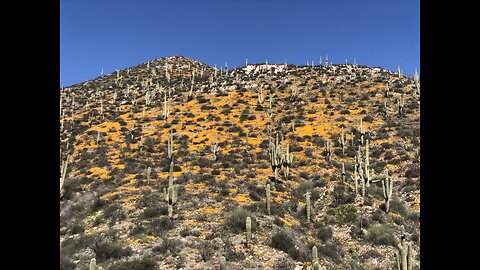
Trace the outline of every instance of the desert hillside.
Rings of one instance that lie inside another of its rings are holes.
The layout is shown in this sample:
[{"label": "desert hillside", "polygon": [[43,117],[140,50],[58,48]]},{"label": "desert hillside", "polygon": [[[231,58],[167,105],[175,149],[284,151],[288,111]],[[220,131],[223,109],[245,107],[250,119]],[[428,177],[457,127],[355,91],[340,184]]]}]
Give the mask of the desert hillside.
[{"label": "desert hillside", "polygon": [[99,269],[325,269],[399,269],[419,269],[420,225],[420,95],[418,77],[412,78],[380,68],[346,64],[306,66],[262,63],[239,68],[223,66],[216,68],[185,57],[175,56],[151,61],[61,89],[60,114],[60,213],[61,269],[89,269],[91,262]]}]

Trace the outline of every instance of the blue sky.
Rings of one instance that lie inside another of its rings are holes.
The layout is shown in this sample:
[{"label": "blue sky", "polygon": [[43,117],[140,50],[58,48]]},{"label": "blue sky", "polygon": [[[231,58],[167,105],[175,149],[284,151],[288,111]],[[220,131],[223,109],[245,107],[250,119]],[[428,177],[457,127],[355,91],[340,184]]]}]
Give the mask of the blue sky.
[{"label": "blue sky", "polygon": [[107,73],[142,63],[152,59],[176,55],[181,55],[195,59],[210,65],[224,65],[227,61],[229,68],[243,66],[247,57],[249,63],[259,63],[268,59],[269,63],[283,63],[286,58],[288,63],[303,65],[312,60],[316,64],[327,55],[333,63],[344,63],[347,58],[350,64],[356,58],[357,63],[369,66],[378,66],[394,71],[400,66],[404,74],[413,75],[416,67],[420,74],[420,0],[320,0],[314,1],[256,0],[232,1],[226,0],[101,0],[60,0],[60,85],[68,86],[98,77],[102,69]]}]

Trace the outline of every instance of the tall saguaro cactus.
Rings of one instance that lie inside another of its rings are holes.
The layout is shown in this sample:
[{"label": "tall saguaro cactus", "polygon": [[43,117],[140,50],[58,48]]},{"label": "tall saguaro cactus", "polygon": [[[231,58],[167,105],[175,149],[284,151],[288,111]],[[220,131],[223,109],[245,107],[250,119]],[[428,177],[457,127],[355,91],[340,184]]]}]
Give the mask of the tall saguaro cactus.
[{"label": "tall saguaro cactus", "polygon": [[250,247],[251,243],[252,234],[251,230],[252,230],[251,218],[249,217],[247,217],[246,220],[246,243],[247,247]]},{"label": "tall saguaro cactus", "polygon": [[68,165],[69,155],[66,156],[68,157],[64,160],[66,161],[62,161],[61,169],[60,186],[60,192],[61,194],[62,190],[66,176],[67,169]]},{"label": "tall saguaro cactus", "polygon": [[306,208],[307,222],[308,224],[311,220],[311,206],[310,195],[311,195],[309,191],[305,193],[306,201]]},{"label": "tall saguaro cactus", "polygon": [[282,158],[281,145],[279,144],[279,140],[278,133],[276,136],[275,143],[270,142],[269,147],[270,145],[269,151],[270,161],[272,169],[274,173],[275,180],[278,181],[279,179],[278,172],[282,165]]},{"label": "tall saguaro cactus", "polygon": [[339,139],[340,144],[342,148],[342,155],[345,155],[345,147],[347,143],[345,136],[344,130],[342,126],[342,130],[341,135]]},{"label": "tall saguaro cactus", "polygon": [[286,153],[283,155],[282,160],[283,158],[284,174],[286,179],[288,179],[289,173],[289,168],[293,161],[293,153],[290,153],[289,150],[289,144],[287,144],[286,149]]},{"label": "tall saguaro cactus", "polygon": [[324,152],[326,155],[328,162],[332,161],[331,160],[332,153],[331,149],[331,145],[330,141],[328,141],[325,143],[325,147]]},{"label": "tall saguaro cactus", "polygon": [[392,196],[393,188],[393,183],[392,179],[388,174],[388,170],[386,170],[386,175],[385,179],[382,180],[383,195],[384,195],[386,211],[388,214],[389,210],[389,204]]},{"label": "tall saguaro cactus", "polygon": [[167,151],[168,157],[172,162],[173,158],[173,131],[172,128],[168,134]]},{"label": "tall saguaro cactus", "polygon": [[271,213],[271,190],[270,192],[271,187],[270,184],[267,184],[265,188],[266,194],[266,207],[268,215],[272,214]]},{"label": "tall saguaro cactus", "polygon": [[345,165],[342,161],[341,165],[342,163],[342,169],[341,174],[342,178],[342,182],[345,183],[346,173],[345,169]]},{"label": "tall saguaro cactus", "polygon": [[411,245],[406,243],[406,240],[404,235],[402,235],[401,239],[401,243],[399,243],[397,247],[396,258],[397,266],[397,270],[412,270],[413,268],[412,250]]}]

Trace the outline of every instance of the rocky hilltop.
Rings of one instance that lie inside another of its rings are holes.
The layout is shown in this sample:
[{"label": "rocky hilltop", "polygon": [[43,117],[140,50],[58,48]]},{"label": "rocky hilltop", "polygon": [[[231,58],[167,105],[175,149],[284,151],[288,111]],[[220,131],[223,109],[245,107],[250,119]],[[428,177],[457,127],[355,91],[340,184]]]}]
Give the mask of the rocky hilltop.
[{"label": "rocky hilltop", "polygon": [[348,64],[299,66],[283,64],[252,64],[240,68],[212,67],[188,58],[176,56],[153,60],[88,81],[60,89],[60,157],[61,161],[60,198],[60,219],[61,269],[132,269],[419,269],[420,223],[420,124],[420,96],[418,76],[412,78],[380,68]]}]

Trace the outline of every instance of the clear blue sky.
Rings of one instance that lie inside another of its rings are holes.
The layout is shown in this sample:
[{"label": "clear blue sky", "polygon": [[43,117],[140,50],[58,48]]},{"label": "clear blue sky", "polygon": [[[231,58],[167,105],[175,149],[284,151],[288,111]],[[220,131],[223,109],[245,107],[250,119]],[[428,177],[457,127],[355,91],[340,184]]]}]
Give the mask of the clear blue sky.
[{"label": "clear blue sky", "polygon": [[236,1],[222,0],[76,0],[60,0],[60,84],[67,86],[99,77],[102,67],[105,74],[153,59],[176,55],[181,55],[195,59],[210,65],[223,65],[227,61],[229,68],[244,65],[246,57],[250,63],[264,62],[266,58],[271,63],[283,63],[286,58],[288,63],[303,65],[312,60],[317,65],[320,55],[324,61],[326,55],[335,63],[344,63],[347,58],[350,64],[355,57],[359,64],[382,67],[394,71],[400,66],[404,74],[413,75],[415,68],[420,68],[420,0],[319,0],[315,1],[253,0]]}]

